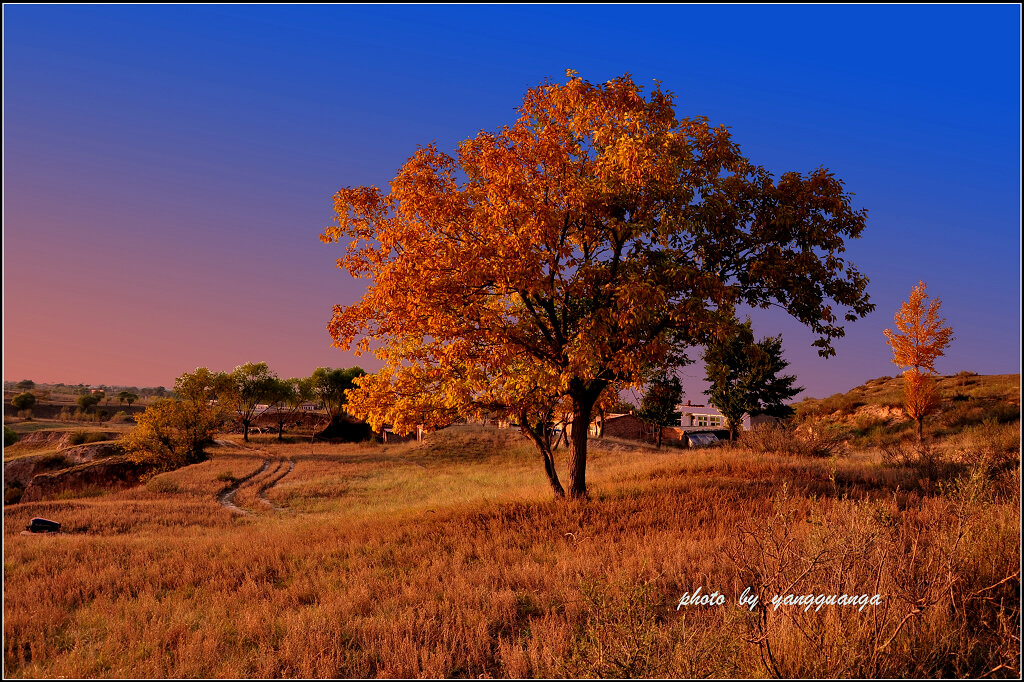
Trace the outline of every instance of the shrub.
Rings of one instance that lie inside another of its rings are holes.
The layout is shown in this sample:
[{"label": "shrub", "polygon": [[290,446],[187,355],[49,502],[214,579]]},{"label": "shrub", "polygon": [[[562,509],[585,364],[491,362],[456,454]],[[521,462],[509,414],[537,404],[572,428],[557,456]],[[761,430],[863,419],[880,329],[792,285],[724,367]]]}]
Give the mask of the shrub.
[{"label": "shrub", "polygon": [[91,394],[81,395],[77,400],[77,405],[83,410],[88,411],[92,407],[99,403],[99,397]]},{"label": "shrub", "polygon": [[55,501],[99,497],[108,492],[107,489],[101,486],[87,486],[82,488],[64,490],[55,494],[51,499]]},{"label": "shrub", "polygon": [[1020,419],[1020,406],[1015,404],[1007,403],[1001,403],[992,410],[992,417],[997,423],[1002,424],[1011,423]]},{"label": "shrub", "polygon": [[12,445],[18,441],[18,435],[12,429],[5,425],[4,428],[3,446],[6,447]]},{"label": "shrub", "polygon": [[779,454],[803,457],[830,457],[840,455],[845,447],[845,442],[835,430],[818,428],[799,431],[778,425],[760,427],[742,434],[739,441],[741,445],[755,452],[766,454]]},{"label": "shrub", "polygon": [[176,493],[180,491],[180,485],[175,481],[170,479],[165,476],[157,476],[152,478],[147,482],[146,487],[150,492],[159,493]]},{"label": "shrub", "polygon": [[836,413],[840,415],[851,414],[858,408],[866,404],[863,400],[860,400],[853,396],[846,394],[836,394],[822,401],[821,408],[825,414]]},{"label": "shrub", "polygon": [[129,423],[135,420],[129,417],[125,411],[121,410],[116,412],[110,419],[110,423]]},{"label": "shrub", "polygon": [[856,447],[882,447],[900,442],[912,423],[905,421],[890,425],[885,419],[863,415],[856,420],[851,435],[851,444]]},{"label": "shrub", "polygon": [[23,489],[19,486],[13,485],[4,489],[4,504],[6,505],[18,503],[23,495]]},{"label": "shrub", "polygon": [[68,441],[70,445],[76,445],[89,444],[109,440],[108,434],[101,432],[75,431],[70,436]]},{"label": "shrub", "polygon": [[988,413],[988,412],[983,406],[966,404],[957,404],[952,407],[943,411],[938,418],[939,423],[946,427],[956,429],[967,426],[981,423]]},{"label": "shrub", "polygon": [[941,413],[938,418],[940,424],[952,430],[960,430],[966,427],[978,425],[988,420],[998,424],[1006,424],[1019,421],[1020,415],[1020,406],[1009,403],[1000,403],[993,406],[978,405],[970,401],[966,402],[960,401]]},{"label": "shrub", "polygon": [[137,462],[146,461],[152,462],[165,469],[174,468],[201,461],[207,458],[203,447],[212,442],[214,434],[224,421],[225,413],[222,407],[211,405],[203,401],[184,401],[169,399],[158,399],[136,418],[138,425],[125,439],[125,448],[130,458]]},{"label": "shrub", "polygon": [[932,490],[937,481],[950,480],[961,474],[965,468],[961,463],[951,461],[945,457],[941,451],[934,447],[911,442],[907,440],[902,440],[896,443],[881,446],[883,464],[889,467],[909,469],[914,474],[917,481],[925,490]]},{"label": "shrub", "polygon": [[945,446],[946,455],[951,461],[973,469],[979,469],[988,477],[995,477],[1015,467],[1020,461],[1020,422],[1009,424],[998,424],[993,419],[981,425],[971,427],[947,439]]},{"label": "shrub", "polygon": [[26,392],[14,396],[11,400],[11,406],[17,410],[30,410],[36,403],[36,398],[32,393]]},{"label": "shrub", "polygon": [[49,469],[60,469],[68,466],[68,462],[62,454],[58,453],[54,453],[41,457],[38,463],[42,468]]}]

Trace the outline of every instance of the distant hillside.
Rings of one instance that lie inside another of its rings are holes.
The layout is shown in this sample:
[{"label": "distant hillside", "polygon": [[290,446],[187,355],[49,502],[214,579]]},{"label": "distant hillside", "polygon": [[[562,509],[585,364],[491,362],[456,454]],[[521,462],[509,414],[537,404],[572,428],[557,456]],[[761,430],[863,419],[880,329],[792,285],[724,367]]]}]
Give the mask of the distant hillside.
[{"label": "distant hillside", "polygon": [[[799,425],[819,424],[841,428],[852,437],[876,441],[881,437],[895,437],[910,432],[912,423],[902,411],[904,378],[886,376],[871,380],[845,393],[839,393],[824,399],[809,398],[793,405],[796,411],[795,420]],[[1020,420],[1020,374],[980,375],[968,371],[936,378],[941,401],[938,411],[926,420],[926,432],[932,436],[943,436],[958,433],[967,427],[987,423],[1004,424]]]}]

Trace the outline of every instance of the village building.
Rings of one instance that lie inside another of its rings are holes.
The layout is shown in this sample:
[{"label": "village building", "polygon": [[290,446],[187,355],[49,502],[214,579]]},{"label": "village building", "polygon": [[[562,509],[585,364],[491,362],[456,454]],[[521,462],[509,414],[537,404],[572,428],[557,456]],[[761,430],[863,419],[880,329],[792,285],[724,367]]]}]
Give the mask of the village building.
[{"label": "village building", "polygon": [[[687,431],[710,430],[728,430],[728,421],[718,409],[709,405],[694,405],[688,400],[686,405],[680,407],[680,427]],[[759,415],[755,417],[744,415],[741,424],[741,431],[748,431],[762,424],[771,424],[778,422],[776,418],[766,415]]]},{"label": "village building", "polygon": [[[728,437],[728,421],[718,409],[709,405],[696,405],[689,401],[679,407],[679,426],[661,426],[661,438],[663,443],[679,444],[690,447],[707,445]],[[624,414],[618,413],[595,417],[590,426],[589,432],[592,437],[605,436],[634,440],[649,441],[656,441],[658,437],[658,427],[643,421],[633,413]],[[763,414],[752,418],[747,414],[742,421],[742,431],[750,430],[758,425],[774,423],[776,419]]]}]

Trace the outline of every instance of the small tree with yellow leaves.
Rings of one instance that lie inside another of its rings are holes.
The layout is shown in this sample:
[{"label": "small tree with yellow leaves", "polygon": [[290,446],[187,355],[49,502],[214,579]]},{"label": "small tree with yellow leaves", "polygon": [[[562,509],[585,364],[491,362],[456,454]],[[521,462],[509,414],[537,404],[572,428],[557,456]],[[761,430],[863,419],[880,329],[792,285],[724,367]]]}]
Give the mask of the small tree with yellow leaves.
[{"label": "small tree with yellow leaves", "polygon": [[887,328],[884,332],[893,351],[893,363],[904,368],[904,406],[908,415],[916,421],[918,443],[923,441],[923,418],[934,411],[939,404],[939,400],[933,375],[935,360],[943,355],[945,349],[954,338],[952,329],[939,314],[941,303],[940,298],[929,299],[924,281],[919,281],[912,291],[908,300],[901,305],[894,318],[897,332]]}]

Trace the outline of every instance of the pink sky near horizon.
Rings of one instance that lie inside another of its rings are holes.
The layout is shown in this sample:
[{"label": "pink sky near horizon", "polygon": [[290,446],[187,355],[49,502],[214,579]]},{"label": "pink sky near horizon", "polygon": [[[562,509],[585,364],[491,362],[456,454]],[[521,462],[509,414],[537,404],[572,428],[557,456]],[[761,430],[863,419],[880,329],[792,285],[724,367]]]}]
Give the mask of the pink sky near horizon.
[{"label": "pink sky near horizon", "polygon": [[[5,229],[4,380],[148,386],[171,386],[177,376],[200,365],[224,371],[248,361],[266,361],[282,376],[309,375],[317,366],[349,366],[360,363],[353,355],[333,348],[326,328],[332,305],[345,295],[347,277],[333,266],[337,254],[318,240],[319,224],[329,221],[330,191],[324,191],[322,202],[329,210],[295,229],[279,217],[278,237],[234,243],[217,236],[218,207],[198,204],[175,208],[176,216],[154,206],[157,196],[112,196],[109,187],[77,185],[59,202],[27,193],[7,199],[5,223],[18,229]],[[67,224],[76,229],[59,229],[53,238],[61,241],[59,249],[44,234]],[[124,229],[126,212],[135,222],[131,229]]]}]

